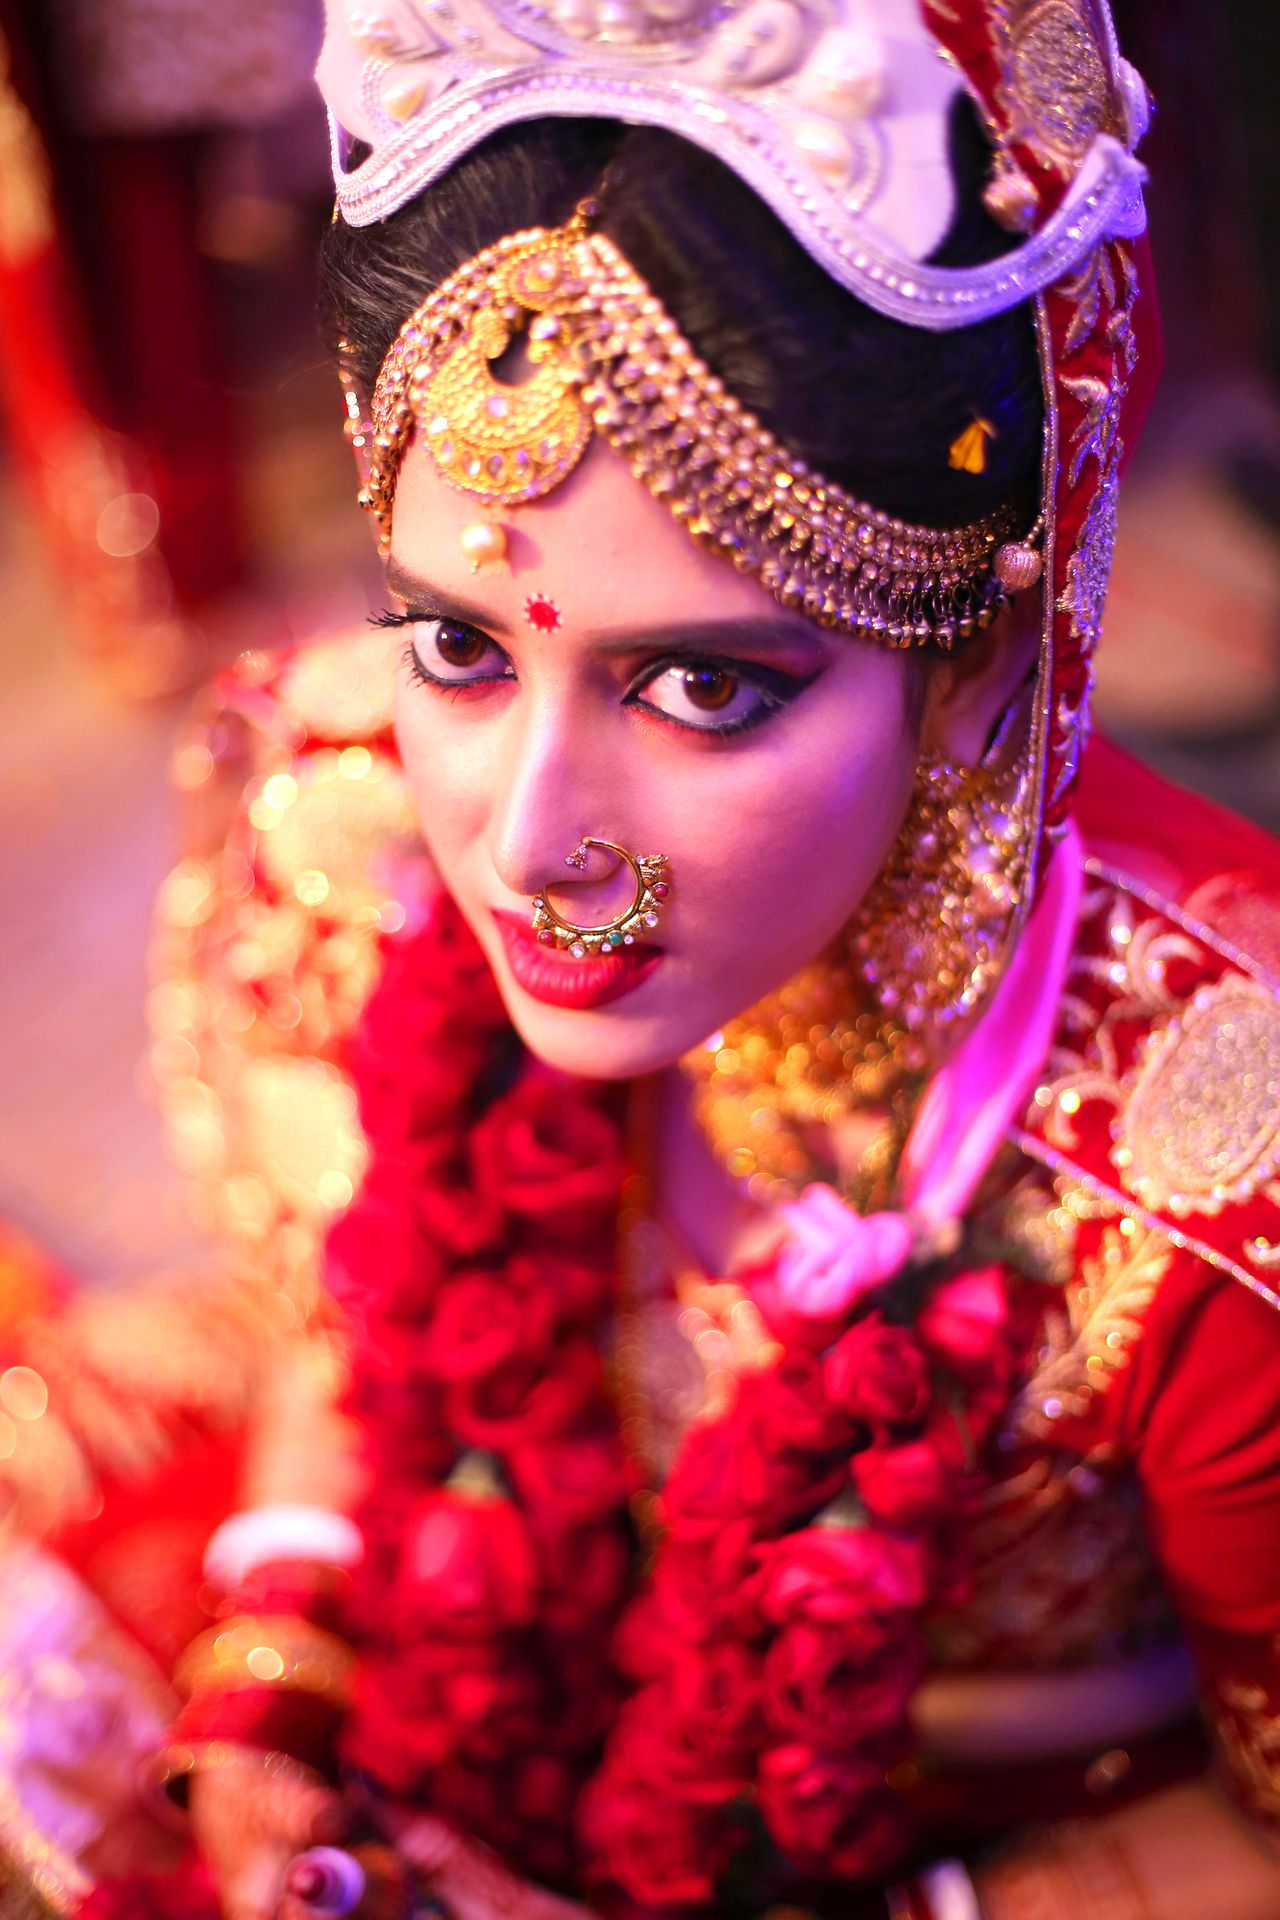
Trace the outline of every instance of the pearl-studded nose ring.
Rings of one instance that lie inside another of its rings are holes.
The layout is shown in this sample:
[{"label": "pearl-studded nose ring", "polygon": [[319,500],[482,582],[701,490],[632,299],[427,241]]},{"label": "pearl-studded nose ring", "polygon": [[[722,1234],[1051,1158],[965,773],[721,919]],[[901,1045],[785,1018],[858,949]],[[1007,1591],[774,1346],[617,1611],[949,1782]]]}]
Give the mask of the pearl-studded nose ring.
[{"label": "pearl-studded nose ring", "polygon": [[566,867],[582,870],[589,850],[595,847],[614,856],[630,870],[634,885],[633,899],[623,911],[602,925],[581,925],[565,918],[550,903],[546,891],[533,897],[532,927],[540,942],[582,958],[634,945],[640,937],[658,926],[663,905],[671,889],[666,855],[658,854],[633,855],[621,846],[601,838],[584,836],[565,860]]}]

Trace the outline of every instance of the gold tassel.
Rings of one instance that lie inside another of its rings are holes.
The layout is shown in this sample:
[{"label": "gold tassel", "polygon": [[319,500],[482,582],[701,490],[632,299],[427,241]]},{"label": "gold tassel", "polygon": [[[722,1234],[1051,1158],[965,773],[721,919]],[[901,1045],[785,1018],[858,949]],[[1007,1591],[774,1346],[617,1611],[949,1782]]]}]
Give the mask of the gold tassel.
[{"label": "gold tassel", "polygon": [[983,418],[975,417],[952,444],[949,450],[949,464],[952,469],[981,474],[986,467],[986,441],[995,437],[995,428]]}]

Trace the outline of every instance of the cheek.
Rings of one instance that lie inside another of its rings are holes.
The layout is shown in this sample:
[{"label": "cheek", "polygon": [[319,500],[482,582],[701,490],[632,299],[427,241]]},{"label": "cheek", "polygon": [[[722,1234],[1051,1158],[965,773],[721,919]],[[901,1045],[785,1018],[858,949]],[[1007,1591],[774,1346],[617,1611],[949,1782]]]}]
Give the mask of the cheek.
[{"label": "cheek", "polygon": [[395,707],[395,735],[423,833],[436,865],[450,886],[459,881],[467,848],[483,835],[489,809],[494,757],[492,735],[480,728],[450,722],[450,700],[401,681],[397,688]]},{"label": "cheek", "polygon": [[[905,714],[900,682],[894,677],[877,689],[880,697],[849,702],[823,691],[812,712],[738,760],[726,753],[699,807],[687,806],[682,838],[690,843],[687,870],[708,914],[741,934],[743,945],[776,946],[784,964],[801,963],[838,931],[879,873],[899,828],[912,785],[916,747]],[[690,836],[688,820],[708,822]]]}]

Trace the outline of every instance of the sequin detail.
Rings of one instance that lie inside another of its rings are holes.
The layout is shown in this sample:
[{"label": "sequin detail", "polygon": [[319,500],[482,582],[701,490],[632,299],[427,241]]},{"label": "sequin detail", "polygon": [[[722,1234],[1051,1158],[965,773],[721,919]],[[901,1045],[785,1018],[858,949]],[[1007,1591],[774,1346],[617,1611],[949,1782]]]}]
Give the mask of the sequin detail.
[{"label": "sequin detail", "polygon": [[1280,1000],[1257,982],[1229,976],[1198,991],[1185,1011],[1157,1028],[1142,1048],[1132,1090],[1117,1116],[1115,1158],[1127,1188],[1146,1206],[1182,1217],[1193,1212],[1213,1217],[1230,1203],[1248,1200],[1280,1171]]},{"label": "sequin detail", "polygon": [[1091,9],[1081,0],[1000,0],[991,10],[1003,58],[1004,76],[998,97],[1008,116],[1008,139],[1027,145],[1040,161],[1069,176],[1100,133],[1120,134],[1123,119],[1108,76]]}]

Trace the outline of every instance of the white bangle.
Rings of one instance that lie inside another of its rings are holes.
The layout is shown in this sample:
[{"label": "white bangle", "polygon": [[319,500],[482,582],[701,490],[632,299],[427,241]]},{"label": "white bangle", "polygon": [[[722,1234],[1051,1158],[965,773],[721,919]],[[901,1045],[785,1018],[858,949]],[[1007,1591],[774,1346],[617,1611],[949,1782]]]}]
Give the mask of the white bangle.
[{"label": "white bangle", "polygon": [[918,1882],[928,1902],[934,1920],[983,1920],[975,1887],[966,1869],[958,1859],[948,1859],[936,1863],[918,1873]]},{"label": "white bangle", "polygon": [[272,1504],[235,1513],[220,1524],[207,1542],[203,1562],[204,1578],[225,1591],[233,1590],[254,1569],[275,1560],[304,1560],[349,1571],[363,1559],[364,1543],[360,1530],[349,1517],[318,1506],[295,1504]]}]

